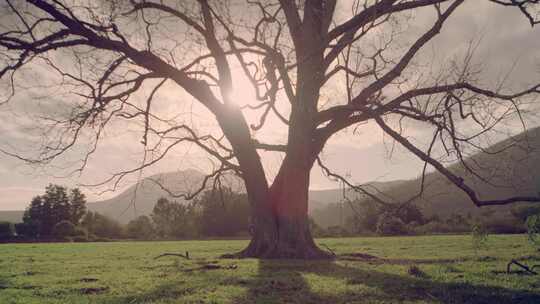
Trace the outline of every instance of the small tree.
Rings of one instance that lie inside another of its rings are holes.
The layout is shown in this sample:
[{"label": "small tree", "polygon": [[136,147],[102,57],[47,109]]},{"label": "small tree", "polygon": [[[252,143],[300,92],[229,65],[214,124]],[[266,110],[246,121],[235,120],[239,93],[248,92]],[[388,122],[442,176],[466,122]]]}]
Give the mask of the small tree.
[{"label": "small tree", "polygon": [[540,245],[540,239],[539,241],[540,231],[540,213],[538,214],[534,214],[527,217],[526,222],[527,231],[529,240],[534,244],[536,245]]},{"label": "small tree", "polygon": [[229,188],[221,188],[223,189],[212,191],[207,191],[202,194],[200,198],[196,199],[194,203],[200,210],[198,221],[198,226],[201,233],[206,236],[233,236],[242,233],[247,234],[249,229],[249,204],[245,195],[236,193]]},{"label": "small tree", "polygon": [[61,237],[59,238],[67,237],[76,236],[78,232],[75,225],[71,222],[67,220],[63,220],[56,224],[55,225],[52,230],[52,234],[56,237]]},{"label": "small tree", "polygon": [[70,207],[70,221],[76,225],[78,225],[82,218],[86,212],[86,196],[77,188],[73,188],[75,189],[71,189],[69,197]]},{"label": "small tree", "polygon": [[15,229],[14,224],[10,222],[0,222],[0,240],[6,240],[10,239],[14,237],[16,232]]},{"label": "small tree", "polygon": [[185,205],[180,203],[168,201],[166,198],[160,198],[154,207],[151,216],[152,220],[155,225],[155,229],[158,236],[164,238],[170,238],[168,237],[179,238],[193,236],[196,234],[195,227],[196,214],[192,205]]},{"label": "small tree", "polygon": [[472,225],[471,234],[471,239],[473,248],[476,255],[478,252],[478,250],[487,246],[488,238],[489,234],[488,230],[483,224],[479,223],[476,223]]},{"label": "small tree", "polygon": [[123,237],[123,229],[121,224],[113,219],[107,216],[101,214],[97,212],[87,212],[83,218],[81,224],[84,228],[88,231],[89,235],[94,235],[99,237],[108,238],[114,239]]},{"label": "small tree", "polygon": [[394,214],[390,212],[385,212],[379,217],[376,230],[377,234],[382,235],[388,236],[395,235],[402,235],[407,234],[407,227],[405,223],[398,217]]},{"label": "small tree", "polygon": [[127,225],[127,234],[129,238],[140,239],[146,240],[151,239],[155,236],[155,231],[151,221],[149,217],[144,215],[130,221]]},{"label": "small tree", "polygon": [[55,225],[63,221],[68,221],[75,225],[79,223],[82,216],[86,210],[85,206],[86,202],[84,194],[77,188],[72,189],[69,193],[67,187],[51,184],[46,187],[45,194],[34,197],[23,215],[23,221],[27,226],[27,230],[30,236],[36,237],[53,235],[53,229]]}]

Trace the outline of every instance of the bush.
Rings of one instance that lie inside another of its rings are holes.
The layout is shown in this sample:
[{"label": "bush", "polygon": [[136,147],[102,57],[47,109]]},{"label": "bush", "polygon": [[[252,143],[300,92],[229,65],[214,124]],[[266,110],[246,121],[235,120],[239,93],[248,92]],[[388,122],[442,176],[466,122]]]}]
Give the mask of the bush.
[{"label": "bush", "polygon": [[533,243],[537,245],[540,245],[539,237],[540,231],[540,214],[539,214],[528,216],[526,222],[527,231],[529,238],[529,240]]},{"label": "bush", "polygon": [[377,226],[376,230],[377,234],[382,235],[388,236],[393,235],[404,235],[408,233],[407,228],[405,223],[399,218],[390,213],[383,213],[379,218],[377,222]]},{"label": "bush", "polygon": [[511,212],[514,217],[525,223],[528,217],[535,215],[540,214],[540,206],[527,204],[528,205],[518,205],[511,209]]},{"label": "bush", "polygon": [[149,217],[147,216],[140,216],[135,219],[130,221],[127,225],[127,233],[130,238],[137,239],[141,239],[145,240],[152,239],[155,235],[155,230]]},{"label": "bush", "polygon": [[344,227],[340,226],[331,226],[326,229],[327,230],[322,230],[321,233],[323,237],[345,237],[350,236],[350,232],[345,229]]},{"label": "bush", "polygon": [[83,237],[86,238],[88,237],[88,233],[86,229],[82,227],[77,226],[75,229],[75,236]]},{"label": "bush", "polygon": [[480,249],[484,247],[487,247],[488,236],[489,236],[488,230],[484,225],[480,224],[473,224],[471,231],[471,239],[473,248],[476,252]]},{"label": "bush", "polygon": [[524,227],[524,224],[517,219],[491,219],[483,224],[489,232],[495,234],[512,234],[523,233],[528,230]]},{"label": "bush", "polygon": [[30,238],[34,238],[38,236],[39,226],[36,222],[32,222],[34,223],[19,223],[15,224],[15,227],[16,233],[19,237]]},{"label": "bush", "polygon": [[0,240],[5,240],[13,238],[15,235],[15,226],[10,222],[0,222]]},{"label": "bush", "polygon": [[81,235],[76,236],[72,237],[73,242],[88,242],[88,238],[84,235],[85,236]]},{"label": "bush", "polygon": [[437,221],[432,221],[428,223],[420,226],[414,227],[414,232],[415,234],[426,235],[436,233],[449,233],[453,231],[453,227],[449,226],[448,224]]},{"label": "bush", "polygon": [[72,223],[69,221],[65,220],[56,224],[53,228],[52,232],[54,236],[59,237],[68,237],[77,236],[78,234],[76,226]]}]

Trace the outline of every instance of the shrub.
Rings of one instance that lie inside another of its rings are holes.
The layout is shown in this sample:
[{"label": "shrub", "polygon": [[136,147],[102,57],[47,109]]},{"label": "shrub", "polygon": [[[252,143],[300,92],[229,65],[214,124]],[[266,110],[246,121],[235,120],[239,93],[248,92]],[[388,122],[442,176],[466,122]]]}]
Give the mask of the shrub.
[{"label": "shrub", "polygon": [[73,242],[88,242],[88,238],[84,235],[80,235],[72,237]]},{"label": "shrub", "polygon": [[65,220],[56,224],[53,228],[52,232],[54,236],[59,237],[66,237],[77,236],[77,230],[75,225],[69,221]]},{"label": "shrub", "polygon": [[30,238],[34,238],[38,236],[39,225],[35,222],[31,222],[33,223],[19,223],[15,224],[15,226],[16,234],[20,237]]},{"label": "shrub", "polygon": [[487,246],[487,243],[489,234],[487,229],[484,225],[480,224],[473,224],[471,231],[471,237],[473,249],[477,252],[480,249]]},{"label": "shrub", "polygon": [[155,231],[151,221],[148,216],[140,216],[135,219],[130,221],[127,225],[127,233],[130,238],[139,239],[151,239],[155,235]]},{"label": "shrub", "polygon": [[0,240],[4,240],[13,238],[15,235],[15,228],[12,222],[0,222]]},{"label": "shrub", "polygon": [[350,235],[350,234],[344,227],[337,225],[336,226],[332,226],[328,227],[324,232],[323,230],[323,235],[326,237],[345,237]]},{"label": "shrub", "polygon": [[404,222],[399,218],[390,213],[383,213],[379,218],[377,222],[377,226],[376,230],[377,234],[389,236],[390,235],[403,235],[407,234],[407,228]]},{"label": "shrub", "polygon": [[540,214],[540,206],[536,205],[532,205],[526,204],[528,205],[518,205],[511,209],[511,212],[514,217],[522,221],[523,223],[526,222],[527,218],[533,215],[535,215]]},{"label": "shrub", "polygon": [[73,235],[86,238],[88,237],[88,233],[86,229],[82,227],[77,226],[75,229],[75,234]]},{"label": "shrub", "polygon": [[522,233],[526,232],[525,226],[520,220],[516,219],[491,219],[483,224],[490,233],[499,234],[509,234]]},{"label": "shrub", "polygon": [[540,245],[539,237],[540,229],[540,214],[535,214],[537,215],[532,215],[527,217],[526,223],[527,231],[529,238],[529,240],[533,243],[537,245]]}]

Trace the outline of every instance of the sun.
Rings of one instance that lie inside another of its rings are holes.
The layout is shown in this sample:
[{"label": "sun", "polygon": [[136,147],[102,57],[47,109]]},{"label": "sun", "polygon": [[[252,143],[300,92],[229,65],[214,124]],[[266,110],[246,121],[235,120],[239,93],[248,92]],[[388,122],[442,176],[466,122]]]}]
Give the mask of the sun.
[{"label": "sun", "polygon": [[238,106],[242,107],[249,104],[254,105],[257,103],[257,98],[255,89],[253,85],[243,71],[238,69],[239,70],[233,70],[232,77],[233,82],[232,85],[233,86],[231,92],[229,93],[229,97],[232,103]]}]

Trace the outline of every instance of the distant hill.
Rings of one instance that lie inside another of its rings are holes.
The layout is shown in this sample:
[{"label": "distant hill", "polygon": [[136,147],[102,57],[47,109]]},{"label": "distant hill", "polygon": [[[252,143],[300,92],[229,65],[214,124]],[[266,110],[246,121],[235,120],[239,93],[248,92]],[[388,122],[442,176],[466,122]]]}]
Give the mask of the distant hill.
[{"label": "distant hill", "polygon": [[[185,203],[183,199],[169,195],[160,185],[175,195],[195,192],[203,180],[204,174],[195,170],[186,170],[159,174],[148,177],[136,184],[130,187],[118,195],[110,199],[102,201],[86,204],[89,210],[98,212],[111,217],[125,224],[139,215],[150,215],[155,204],[159,198],[164,197],[176,202]],[[224,178],[224,184],[232,188],[237,190],[242,187],[238,179],[230,178]],[[212,186],[211,182],[208,182],[207,186]]]},{"label": "distant hill", "polygon": [[[486,181],[470,173],[460,164],[452,164],[449,169],[464,178],[465,182],[473,187],[481,199],[492,199],[523,195],[540,195],[540,128],[535,128],[509,139],[499,142],[482,152],[474,154],[465,161],[471,169],[487,179]],[[412,202],[420,207],[427,216],[437,215],[441,217],[446,217],[452,214],[469,215],[479,217],[488,215],[493,218],[506,218],[511,216],[510,211],[515,205],[493,206],[478,208],[470,200],[459,188],[450,182],[438,172],[431,172],[426,175],[425,182],[426,188],[422,198]],[[417,193],[421,183],[421,178],[390,184],[385,182],[377,187],[384,192],[389,202],[403,202]],[[343,214],[348,217],[353,211],[347,204],[342,207],[334,206],[316,209],[311,213],[315,221],[325,227],[340,224],[344,219]],[[360,203],[369,199],[361,195],[355,195],[360,199]]]},{"label": "distant hill", "polygon": [[[540,193],[540,128],[535,128],[511,138],[493,145],[483,152],[472,155],[466,161],[474,170],[489,178],[496,186],[489,185],[466,171],[464,167],[458,164],[450,165],[450,169],[459,175],[477,191],[482,199],[499,198],[518,195],[535,195]],[[111,199],[87,204],[89,210],[96,211],[126,223],[138,215],[149,215],[159,197],[165,197],[180,202],[184,200],[172,197],[152,180],[156,180],[165,187],[175,193],[189,192],[196,189],[204,177],[203,173],[195,170],[189,170],[158,174],[144,179]],[[443,217],[453,214],[480,216],[485,213],[507,218],[512,205],[477,208],[462,191],[448,181],[437,171],[426,174],[426,187],[423,197],[414,202],[429,216],[436,214]],[[353,212],[346,206],[337,213],[327,208],[330,204],[342,201],[344,190],[338,189],[310,191],[310,214],[320,224],[325,227],[338,224]],[[371,183],[389,202],[401,202],[417,193],[420,183],[419,179]],[[16,222],[22,219],[22,211],[0,211],[0,221],[5,220]],[[238,190],[243,188],[238,179],[230,179],[226,183]],[[368,199],[362,195],[348,191],[346,195],[350,198]],[[505,150],[500,153],[493,153],[500,150]]]}]

